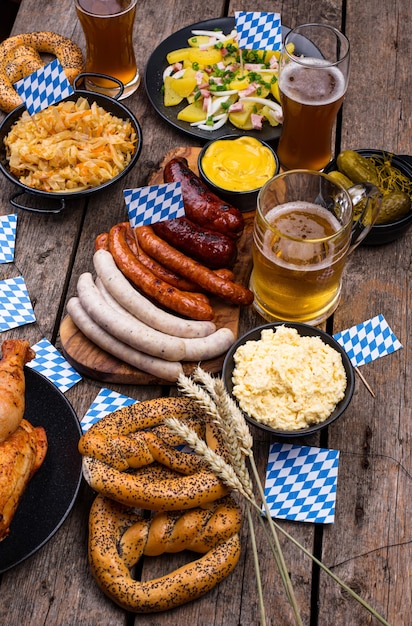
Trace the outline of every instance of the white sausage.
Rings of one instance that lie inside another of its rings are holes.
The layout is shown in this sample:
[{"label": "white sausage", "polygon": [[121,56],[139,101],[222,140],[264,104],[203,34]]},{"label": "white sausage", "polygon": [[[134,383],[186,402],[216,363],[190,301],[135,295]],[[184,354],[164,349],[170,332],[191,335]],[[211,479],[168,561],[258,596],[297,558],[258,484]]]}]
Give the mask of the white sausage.
[{"label": "white sausage", "polygon": [[201,338],[184,339],[185,344],[186,354],[183,360],[186,361],[201,361],[214,358],[224,353],[231,347],[235,340],[234,333],[228,328],[220,328],[207,337]]},{"label": "white sausage", "polygon": [[83,334],[99,347],[114,356],[144,372],[146,372],[158,378],[166,381],[175,382],[183,371],[182,367],[180,363],[167,361],[153,357],[138,351],[123,343],[118,340],[104,330],[90,318],[82,307],[80,301],[77,297],[72,297],[67,304],[67,311],[75,324]]},{"label": "white sausage", "polygon": [[87,272],[80,275],[77,284],[78,297],[82,306],[89,316],[104,330],[121,341],[137,350],[156,357],[170,361],[180,361],[185,358],[185,345],[181,338],[165,334],[154,329],[128,314],[124,316],[107,304],[95,284],[91,273]]},{"label": "white sausage", "polygon": [[216,330],[215,323],[207,321],[186,320],[164,311],[156,306],[132,286],[116,265],[110,251],[100,249],[95,252],[93,258],[94,267],[98,276],[102,281],[106,289],[119,304],[137,318],[153,328],[171,335],[190,338],[207,336]]},{"label": "white sausage", "polygon": [[[221,328],[206,337],[194,338],[183,338],[186,352],[183,361],[202,361],[214,358],[226,352],[231,346],[235,339],[234,333],[228,328]],[[125,309],[118,304],[106,289],[102,281],[97,277],[95,284],[108,304],[121,314],[131,316]]]}]

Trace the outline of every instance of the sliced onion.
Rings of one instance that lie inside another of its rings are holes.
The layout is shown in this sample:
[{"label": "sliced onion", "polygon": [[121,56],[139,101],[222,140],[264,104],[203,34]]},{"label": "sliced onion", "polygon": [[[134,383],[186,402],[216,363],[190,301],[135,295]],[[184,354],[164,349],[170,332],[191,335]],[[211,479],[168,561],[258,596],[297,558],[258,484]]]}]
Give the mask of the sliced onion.
[{"label": "sliced onion", "polygon": [[265,105],[277,112],[278,114],[282,114],[282,109],[280,105],[277,103],[271,100],[265,98],[253,97],[244,97],[239,99],[240,102],[247,101],[252,102],[256,102],[254,103]]},{"label": "sliced onion", "polygon": [[221,41],[225,40],[227,36],[222,33],[224,32],[217,31],[197,30],[193,30],[191,35],[198,36],[206,36],[217,39]]}]

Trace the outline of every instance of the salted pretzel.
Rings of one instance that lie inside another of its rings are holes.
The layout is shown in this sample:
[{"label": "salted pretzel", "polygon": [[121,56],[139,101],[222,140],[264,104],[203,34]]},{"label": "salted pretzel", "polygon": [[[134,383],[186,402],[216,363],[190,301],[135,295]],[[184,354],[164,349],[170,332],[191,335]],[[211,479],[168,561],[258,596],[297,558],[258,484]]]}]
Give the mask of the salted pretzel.
[{"label": "salted pretzel", "polygon": [[77,76],[84,71],[84,63],[82,51],[72,40],[56,33],[48,31],[40,31],[29,33],[24,33],[9,38],[0,43],[0,108],[8,113],[21,104],[22,100],[14,88],[13,83],[39,69],[44,65],[40,53],[52,54],[59,60],[69,81],[72,83]]},{"label": "salted pretzel", "polygon": [[207,467],[202,459],[196,455],[180,451],[174,447],[180,442],[169,435],[162,425],[166,417],[174,417],[190,423],[197,423],[199,431],[204,429],[204,437],[209,447],[225,458],[225,454],[217,427],[207,419],[193,399],[183,398],[159,398],[138,403],[115,411],[92,426],[80,439],[79,450],[83,457],[83,475],[90,486],[99,493],[125,505],[156,511],[175,510],[185,510],[209,503],[225,496],[228,492],[226,485]]},{"label": "salted pretzel", "polygon": [[[89,520],[89,561],[92,573],[101,590],[122,608],[137,613],[149,613],[167,610],[181,605],[205,594],[230,574],[238,562],[240,554],[240,542],[241,512],[235,501],[229,496],[200,508],[176,512],[158,512],[149,520],[133,510],[98,494],[92,505]],[[133,580],[129,571],[142,555],[155,556],[165,553],[173,553],[189,550],[205,555],[161,577],[144,582]]]}]

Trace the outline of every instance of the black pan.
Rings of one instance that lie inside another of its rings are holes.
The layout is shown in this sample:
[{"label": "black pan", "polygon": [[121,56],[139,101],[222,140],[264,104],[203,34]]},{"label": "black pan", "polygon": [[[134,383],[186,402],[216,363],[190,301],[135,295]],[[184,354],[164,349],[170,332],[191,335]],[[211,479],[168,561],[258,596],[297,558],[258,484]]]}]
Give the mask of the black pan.
[{"label": "black pan", "polygon": [[[48,192],[34,189],[22,183],[19,178],[11,173],[6,158],[6,151],[4,140],[13,125],[20,117],[25,109],[25,104],[21,105],[8,114],[0,126],[0,170],[10,181],[18,186],[20,190],[10,195],[10,203],[16,208],[34,212],[47,213],[60,213],[66,206],[66,201],[75,199],[97,193],[112,185],[125,176],[133,167],[139,158],[142,147],[142,133],[140,125],[137,119],[129,109],[116,99],[94,92],[78,89],[75,82],[73,94],[63,100],[75,101],[80,97],[86,98],[91,104],[95,102],[108,112],[123,119],[130,119],[138,139],[136,149],[128,166],[114,178],[96,187],[76,192]],[[40,208],[26,206],[17,202],[17,198],[25,194],[29,194],[38,198],[47,199],[47,207],[51,204],[53,208],[44,208],[45,204]],[[119,98],[123,90],[121,82],[118,96]],[[77,78],[82,78],[86,75],[83,74]],[[55,208],[56,200],[59,206]]]}]

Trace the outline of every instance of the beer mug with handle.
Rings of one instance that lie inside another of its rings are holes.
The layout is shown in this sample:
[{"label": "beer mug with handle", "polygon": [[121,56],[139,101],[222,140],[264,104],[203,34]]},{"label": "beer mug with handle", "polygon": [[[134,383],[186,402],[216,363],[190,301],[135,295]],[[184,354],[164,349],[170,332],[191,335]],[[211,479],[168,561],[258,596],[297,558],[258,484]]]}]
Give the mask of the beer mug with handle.
[{"label": "beer mug with handle", "polygon": [[[295,28],[286,35],[280,60],[279,73],[279,89],[283,114],[283,124],[277,152],[283,169],[294,169],[301,168],[319,170],[323,169],[331,159],[333,131],[338,112],[343,101],[349,79],[350,48],[348,39],[334,27],[321,24],[305,24]],[[309,48],[316,51],[316,57],[300,53],[306,49],[309,41],[313,45]]]},{"label": "beer mug with handle", "polygon": [[[377,217],[381,204],[381,194],[377,187],[368,183],[362,183],[346,190],[326,174],[311,170],[290,170],[276,176],[266,183],[259,193],[253,233],[253,267],[250,283],[254,296],[254,307],[267,321],[287,321],[300,322],[316,325],[325,320],[339,305],[342,277],[348,255],[366,236]],[[356,206],[356,220],[353,214]]]}]

